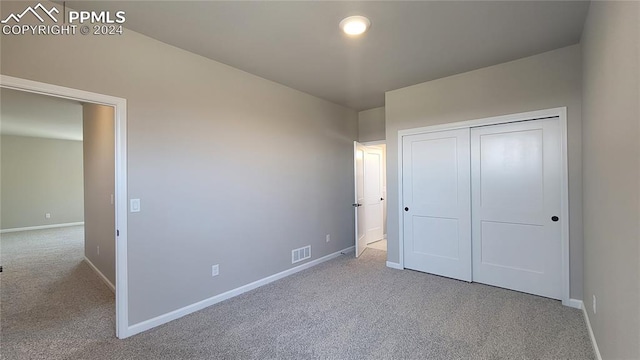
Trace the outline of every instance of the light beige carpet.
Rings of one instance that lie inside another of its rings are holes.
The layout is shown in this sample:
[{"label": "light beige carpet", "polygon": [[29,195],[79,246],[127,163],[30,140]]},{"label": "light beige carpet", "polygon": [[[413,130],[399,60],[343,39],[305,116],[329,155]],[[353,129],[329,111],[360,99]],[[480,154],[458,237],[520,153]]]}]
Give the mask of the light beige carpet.
[{"label": "light beige carpet", "polygon": [[407,270],[402,271],[385,268],[386,252],[368,248],[359,259],[343,256],[128,339],[120,340],[114,338],[114,298],[112,293],[82,260],[81,228],[1,235],[1,259],[5,270],[0,276],[1,348],[2,359],[513,359],[593,359],[594,355],[581,312],[561,305],[558,301],[478,284],[472,284]]},{"label": "light beige carpet", "polygon": [[367,247],[370,248],[378,250],[387,251],[387,239],[384,239],[368,244]]}]

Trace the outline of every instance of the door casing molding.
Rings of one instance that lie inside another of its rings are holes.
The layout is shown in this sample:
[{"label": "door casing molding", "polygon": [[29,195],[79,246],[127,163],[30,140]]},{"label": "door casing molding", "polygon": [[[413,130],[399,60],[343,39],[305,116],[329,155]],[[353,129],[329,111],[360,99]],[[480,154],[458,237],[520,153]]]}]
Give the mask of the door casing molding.
[{"label": "door casing molding", "polygon": [[130,336],[128,321],[128,293],[127,260],[127,121],[127,104],[126,99],[65,87],[4,75],[0,75],[0,87],[10,89],[38,94],[114,107],[115,145],[115,195],[114,202],[116,225],[115,233],[116,255],[116,336],[122,339]]}]

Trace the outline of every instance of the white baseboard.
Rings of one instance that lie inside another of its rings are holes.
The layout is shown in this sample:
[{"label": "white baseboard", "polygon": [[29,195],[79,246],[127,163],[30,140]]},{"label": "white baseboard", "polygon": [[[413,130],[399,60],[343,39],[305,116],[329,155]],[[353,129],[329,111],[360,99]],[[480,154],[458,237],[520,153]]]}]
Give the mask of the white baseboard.
[{"label": "white baseboard", "polygon": [[387,267],[400,270],[403,270],[403,267],[398,263],[387,261],[386,264]]},{"label": "white baseboard", "polygon": [[568,301],[564,302],[563,301],[563,305],[574,308],[578,309],[582,309],[583,307],[583,301],[581,300],[574,299],[570,298]]},{"label": "white baseboard", "polygon": [[356,251],[355,250],[355,246],[351,246],[351,247],[346,248],[339,252],[342,254],[346,254],[352,252]]},{"label": "white baseboard", "polygon": [[72,223],[52,224],[48,225],[36,226],[17,228],[13,228],[0,230],[0,234],[5,233],[19,232],[23,231],[38,230],[56,228],[85,225],[84,224],[84,222],[76,222]]},{"label": "white baseboard", "polygon": [[85,256],[84,259],[87,264],[95,271],[102,280],[111,290],[111,291],[115,293],[115,287],[103,273]]},{"label": "white baseboard", "polygon": [[[588,330],[589,335],[591,340],[594,352],[597,360],[602,360],[602,357],[599,350],[591,324],[589,318],[588,313],[584,304],[584,302],[580,301],[582,310]],[[580,300],[575,300],[578,301]]]},{"label": "white baseboard", "polygon": [[308,262],[303,264],[234,289],[198,302],[170,312],[142,322],[132,325],[128,327],[127,336],[131,336],[153,328],[223,301],[239,295],[288,276],[345,254],[355,250],[353,246],[342,250]]}]

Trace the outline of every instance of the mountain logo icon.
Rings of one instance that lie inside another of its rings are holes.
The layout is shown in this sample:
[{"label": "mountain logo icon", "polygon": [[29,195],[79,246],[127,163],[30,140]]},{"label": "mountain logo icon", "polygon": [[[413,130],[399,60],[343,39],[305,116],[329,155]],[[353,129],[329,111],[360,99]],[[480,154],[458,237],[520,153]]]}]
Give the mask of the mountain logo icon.
[{"label": "mountain logo icon", "polygon": [[[5,20],[0,21],[0,23],[5,24],[12,20],[19,23],[24,16],[30,13],[38,19],[42,23],[46,22],[45,21],[44,15],[48,16],[52,20],[57,23],[57,20],[54,16],[54,14],[59,14],[59,10],[54,7],[51,8],[51,10],[47,10],[40,2],[34,7],[29,6],[21,13],[17,14],[13,13],[8,16]],[[43,16],[40,15],[44,12]]]}]

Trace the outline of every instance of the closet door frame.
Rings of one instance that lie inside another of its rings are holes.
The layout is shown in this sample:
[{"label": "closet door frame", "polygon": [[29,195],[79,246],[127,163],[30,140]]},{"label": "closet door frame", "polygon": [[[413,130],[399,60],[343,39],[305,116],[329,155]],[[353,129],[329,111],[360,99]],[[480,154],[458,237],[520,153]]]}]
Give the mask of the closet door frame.
[{"label": "closet door frame", "polygon": [[450,130],[509,123],[550,118],[558,118],[560,130],[561,150],[561,219],[566,219],[561,223],[562,296],[562,305],[580,308],[580,302],[570,298],[569,255],[569,213],[568,190],[568,166],[567,143],[567,107],[555,108],[472,120],[403,130],[398,131],[398,207],[397,211],[399,222],[399,260],[400,268],[404,270],[404,228],[402,220],[403,214],[403,141],[405,136]]}]

